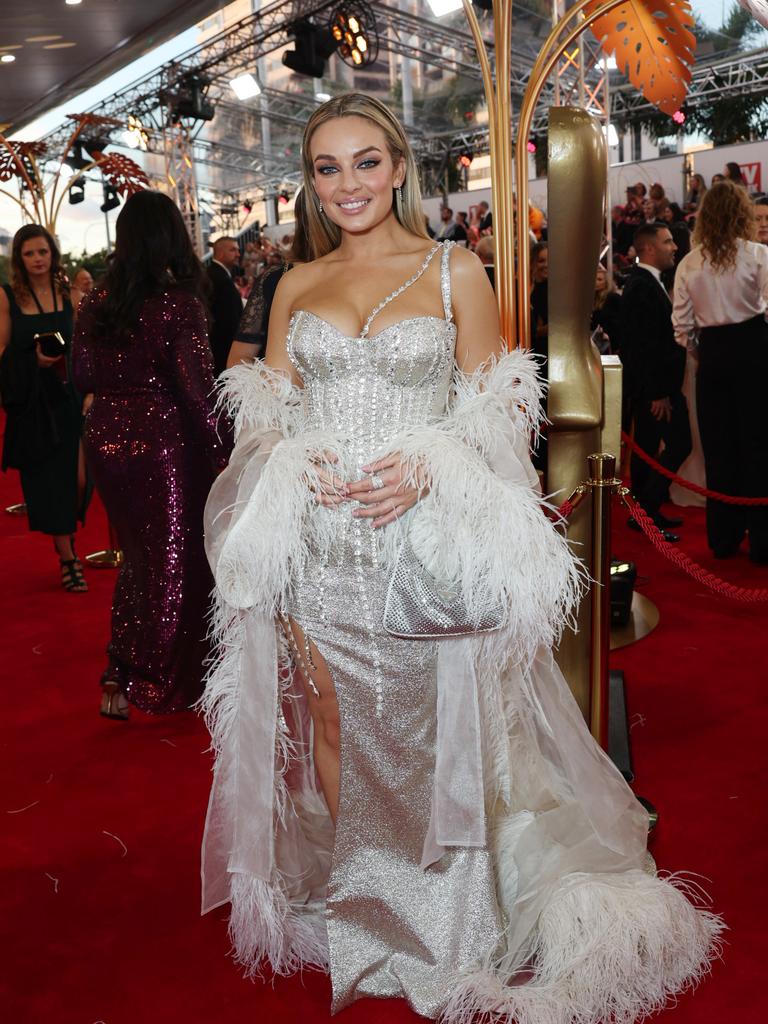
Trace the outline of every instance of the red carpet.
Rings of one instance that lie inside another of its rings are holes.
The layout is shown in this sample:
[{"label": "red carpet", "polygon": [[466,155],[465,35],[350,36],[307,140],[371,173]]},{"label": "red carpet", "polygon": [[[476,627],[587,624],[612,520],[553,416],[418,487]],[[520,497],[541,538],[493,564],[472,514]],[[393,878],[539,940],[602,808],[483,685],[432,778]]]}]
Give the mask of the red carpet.
[{"label": "red carpet", "polygon": [[[3,789],[2,977],[3,1019],[14,1024],[311,1024],[329,1020],[329,981],[315,973],[265,984],[245,982],[229,959],[224,909],[199,919],[198,853],[209,784],[210,761],[204,727],[192,714],[156,719],[135,712],[128,725],[97,716],[97,686],[107,634],[113,571],[90,571],[88,595],[68,595],[59,589],[57,566],[48,540],[27,532],[25,520],[0,513],[2,585],[3,750],[6,779]],[[615,553],[634,559],[647,579],[642,590],[660,606],[662,619],[654,635],[614,657],[627,674],[637,789],[656,803],[662,818],[652,850],[661,868],[699,872],[730,927],[724,959],[695,995],[687,995],[660,1019],[675,1024],[756,1024],[768,1018],[765,990],[765,810],[766,682],[766,606],[740,607],[705,591],[655,555],[646,540],[619,527]],[[343,1024],[415,1024],[419,1019],[400,1001],[363,1001],[340,1014]],[[768,585],[768,572],[741,560],[715,566],[734,583]],[[685,510],[684,550],[705,560],[701,512]],[[79,548],[83,553],[106,546],[106,528],[102,510],[94,507]],[[0,477],[0,509],[21,498],[16,473]]]}]

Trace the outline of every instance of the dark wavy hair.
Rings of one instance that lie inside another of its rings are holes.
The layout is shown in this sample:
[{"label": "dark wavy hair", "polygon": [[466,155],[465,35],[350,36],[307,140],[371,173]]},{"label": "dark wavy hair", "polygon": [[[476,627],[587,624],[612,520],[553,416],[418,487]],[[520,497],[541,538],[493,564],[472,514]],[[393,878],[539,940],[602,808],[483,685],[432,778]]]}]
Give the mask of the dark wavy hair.
[{"label": "dark wavy hair", "polygon": [[30,283],[21,254],[22,246],[30,240],[41,237],[45,239],[51,251],[51,272],[52,288],[56,283],[64,296],[68,297],[70,292],[69,282],[61,264],[61,255],[57,243],[49,231],[40,224],[27,224],[20,228],[14,236],[12,245],[11,264],[11,286],[18,302],[22,302],[31,297]]},{"label": "dark wavy hair", "polygon": [[178,208],[172,200],[163,193],[147,190],[135,193],[127,199],[117,219],[115,248],[108,260],[108,268],[98,290],[107,292],[97,312],[98,327],[103,338],[124,343],[138,326],[142,308],[146,300],[172,289],[180,289],[199,299],[207,310],[208,302],[208,281],[205,269],[195,253],[186,225]]}]

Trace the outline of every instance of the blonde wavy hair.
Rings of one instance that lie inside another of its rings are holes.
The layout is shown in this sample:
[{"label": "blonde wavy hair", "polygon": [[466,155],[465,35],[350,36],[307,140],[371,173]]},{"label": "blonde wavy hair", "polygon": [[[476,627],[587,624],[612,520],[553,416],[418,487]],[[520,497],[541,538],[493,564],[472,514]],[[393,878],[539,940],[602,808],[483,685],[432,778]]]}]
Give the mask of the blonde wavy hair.
[{"label": "blonde wavy hair", "polygon": [[428,239],[425,224],[417,166],[410,146],[400,123],[387,106],[377,99],[357,92],[344,93],[324,103],[313,112],[305,127],[302,143],[302,168],[305,188],[308,235],[312,259],[325,255],[338,247],[341,241],[341,229],[320,211],[319,202],[314,187],[314,171],[310,150],[311,137],[321,125],[333,119],[354,116],[365,118],[383,131],[393,163],[405,160],[405,177],[400,190],[393,190],[393,209],[398,222],[413,235]]},{"label": "blonde wavy hair", "polygon": [[715,269],[723,269],[735,264],[738,239],[754,240],[756,230],[753,205],[745,188],[726,180],[712,185],[704,196],[698,208],[692,242],[701,247],[706,258]]}]

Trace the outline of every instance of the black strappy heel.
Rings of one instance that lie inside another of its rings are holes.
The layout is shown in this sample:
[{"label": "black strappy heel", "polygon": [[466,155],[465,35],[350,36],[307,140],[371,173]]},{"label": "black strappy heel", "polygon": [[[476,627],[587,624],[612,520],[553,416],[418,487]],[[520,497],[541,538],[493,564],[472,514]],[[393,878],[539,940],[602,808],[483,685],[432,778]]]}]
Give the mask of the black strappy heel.
[{"label": "black strappy heel", "polygon": [[62,587],[66,591],[72,593],[83,593],[88,591],[88,586],[84,576],[82,564],[77,557],[67,560],[60,558]]}]

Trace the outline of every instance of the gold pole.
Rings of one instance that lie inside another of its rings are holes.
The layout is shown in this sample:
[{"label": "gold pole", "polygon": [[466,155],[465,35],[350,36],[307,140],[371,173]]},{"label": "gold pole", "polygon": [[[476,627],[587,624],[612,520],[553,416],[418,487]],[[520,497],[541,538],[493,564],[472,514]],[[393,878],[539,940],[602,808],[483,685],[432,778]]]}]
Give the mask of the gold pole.
[{"label": "gold pole", "polygon": [[593,454],[588,457],[590,487],[592,491],[592,570],[594,582],[591,588],[590,729],[594,739],[607,750],[608,730],[609,660],[610,646],[610,549],[611,497],[621,485],[621,481],[615,478],[615,456],[604,454]]},{"label": "gold pole", "polygon": [[518,344],[529,349],[531,342],[530,306],[529,295],[530,255],[528,240],[528,163],[527,144],[537,103],[546,80],[565,51],[578,36],[596,20],[623,4],[627,0],[607,0],[594,9],[561,39],[561,34],[574,19],[580,19],[583,10],[595,0],[579,0],[553,28],[542,47],[532,69],[521,106],[515,150],[515,171],[518,214],[516,230],[518,257],[517,294],[517,328]]},{"label": "gold pole", "polygon": [[508,0],[493,0],[496,67],[495,89],[488,55],[477,18],[469,0],[462,0],[467,20],[474,40],[482,75],[488,111],[494,225],[493,229],[496,291],[502,336],[507,347],[514,347],[516,339],[512,197],[511,84],[510,79],[512,1]]}]

